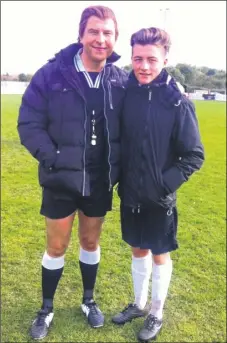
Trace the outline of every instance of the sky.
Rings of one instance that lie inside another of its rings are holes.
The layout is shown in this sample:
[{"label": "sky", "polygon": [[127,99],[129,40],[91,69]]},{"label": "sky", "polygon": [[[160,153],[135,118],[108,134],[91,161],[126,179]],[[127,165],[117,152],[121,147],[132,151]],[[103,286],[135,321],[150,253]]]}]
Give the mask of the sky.
[{"label": "sky", "polygon": [[154,26],[166,29],[171,36],[172,45],[169,57],[169,65],[175,65],[179,63],[187,63],[198,67],[203,66],[226,70],[226,1],[118,1],[1,1],[1,73],[17,74],[22,73],[33,73],[43,65],[50,58],[61,49],[77,41],[80,16],[84,8],[91,5],[102,5],[110,7],[116,14],[120,34],[114,50],[122,57],[117,63],[118,67],[130,64],[131,58],[130,38],[133,33],[142,28]]}]

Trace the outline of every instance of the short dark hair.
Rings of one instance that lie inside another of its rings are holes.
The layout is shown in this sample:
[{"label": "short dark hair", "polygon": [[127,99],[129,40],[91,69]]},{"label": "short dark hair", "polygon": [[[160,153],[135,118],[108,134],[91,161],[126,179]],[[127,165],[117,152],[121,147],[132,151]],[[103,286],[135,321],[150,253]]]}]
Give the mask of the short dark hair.
[{"label": "short dark hair", "polygon": [[87,23],[88,19],[92,16],[95,16],[99,18],[100,19],[111,19],[114,21],[115,27],[115,36],[117,40],[119,34],[117,21],[114,12],[109,7],[101,6],[90,6],[86,8],[85,8],[82,13],[79,25],[79,35],[78,40],[79,42],[81,37],[82,39]]},{"label": "short dark hair", "polygon": [[144,45],[149,45],[147,44],[154,45],[159,45],[164,47],[166,53],[168,53],[171,45],[171,42],[169,34],[164,30],[156,27],[152,27],[148,28],[144,28],[132,34],[130,43],[132,48],[135,44]]}]

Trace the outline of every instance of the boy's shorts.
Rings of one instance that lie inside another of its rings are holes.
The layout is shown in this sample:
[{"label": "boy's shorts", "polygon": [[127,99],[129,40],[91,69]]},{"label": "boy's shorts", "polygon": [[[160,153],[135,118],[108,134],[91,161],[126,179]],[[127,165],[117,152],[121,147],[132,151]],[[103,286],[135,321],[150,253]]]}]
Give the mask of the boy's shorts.
[{"label": "boy's shorts", "polygon": [[172,214],[168,213],[168,209],[163,208],[160,206],[156,206],[146,209],[141,208],[139,214],[136,208],[133,212],[132,208],[121,205],[121,221],[122,239],[131,246],[143,249],[150,249],[154,255],[158,255],[178,249],[178,245],[176,237],[177,233],[178,216],[176,207],[172,208]]}]

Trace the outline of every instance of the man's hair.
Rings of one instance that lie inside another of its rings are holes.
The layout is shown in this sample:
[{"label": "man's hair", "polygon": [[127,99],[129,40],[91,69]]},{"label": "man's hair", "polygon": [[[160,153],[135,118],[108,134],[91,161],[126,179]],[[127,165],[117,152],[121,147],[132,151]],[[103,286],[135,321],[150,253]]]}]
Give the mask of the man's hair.
[{"label": "man's hair", "polygon": [[115,37],[117,40],[119,32],[118,31],[118,26],[116,18],[114,13],[110,8],[103,6],[90,6],[86,8],[85,8],[81,15],[80,23],[79,24],[79,34],[78,41],[83,37],[84,33],[88,20],[91,16],[95,16],[103,20],[107,19],[111,19],[114,21],[115,27]]},{"label": "man's hair", "polygon": [[149,27],[151,28],[142,29],[132,34],[130,43],[132,48],[135,44],[144,45],[155,45],[164,47],[166,53],[168,53],[171,45],[171,42],[170,37],[168,33],[162,29],[154,27]]}]

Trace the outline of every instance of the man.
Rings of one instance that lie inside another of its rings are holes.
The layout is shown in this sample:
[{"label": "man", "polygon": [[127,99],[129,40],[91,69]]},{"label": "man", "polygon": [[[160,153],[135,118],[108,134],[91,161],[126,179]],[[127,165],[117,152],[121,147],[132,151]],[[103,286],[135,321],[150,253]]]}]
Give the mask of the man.
[{"label": "man", "polygon": [[[200,137],[194,106],[179,90],[177,84],[164,68],[167,62],[167,56],[170,46],[170,37],[164,30],[153,28],[143,29],[133,34],[131,38],[132,54],[132,66],[133,70],[129,77],[123,111],[121,133],[122,172],[118,190],[121,201],[121,219],[122,237],[132,248],[132,274],[135,298],[134,303],[128,305],[123,311],[112,318],[113,322],[117,324],[122,324],[135,318],[147,315],[143,326],[138,335],[139,340],[146,341],[155,338],[162,326],[163,309],[171,278],[172,270],[172,261],[170,257],[170,252],[178,248],[176,236],[177,226],[176,190],[189,179],[192,173],[201,168],[204,158],[204,152]],[[151,269],[153,269],[152,275],[152,295],[151,304],[147,303]],[[153,256],[153,268],[152,267],[151,252]]]},{"label": "man", "polygon": [[36,72],[23,97],[18,120],[18,129],[21,142],[39,162],[39,182],[43,189],[41,213],[46,219],[47,245],[42,261],[42,293],[43,299],[41,308],[31,327],[31,336],[35,339],[41,339],[46,336],[54,315],[53,308],[53,298],[64,268],[64,255],[68,246],[76,210],[78,210],[80,250],[79,262],[83,284],[82,311],[86,316],[91,327],[101,327],[104,323],[104,317],[96,303],[93,295],[100,256],[99,241],[103,219],[107,211],[111,210],[112,194],[112,189],[118,180],[119,164],[119,116],[125,92],[123,85],[126,79],[126,73],[111,64],[120,58],[113,50],[118,34],[118,28],[115,16],[111,9],[101,6],[91,6],[83,11],[79,26],[79,44],[73,44],[62,50],[51,60]]}]

